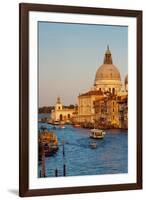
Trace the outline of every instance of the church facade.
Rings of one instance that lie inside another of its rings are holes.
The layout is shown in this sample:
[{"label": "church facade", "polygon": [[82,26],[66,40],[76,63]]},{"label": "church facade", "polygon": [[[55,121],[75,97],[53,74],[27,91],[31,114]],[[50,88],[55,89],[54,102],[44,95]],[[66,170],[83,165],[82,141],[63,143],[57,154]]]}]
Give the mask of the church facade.
[{"label": "church facade", "polygon": [[62,122],[60,121],[66,122],[70,122],[72,118],[75,111],[75,108],[64,108],[63,103],[62,105],[61,101],[59,96],[57,99],[56,105],[55,103],[55,108],[53,111],[52,109],[51,116],[52,121],[57,121]]}]

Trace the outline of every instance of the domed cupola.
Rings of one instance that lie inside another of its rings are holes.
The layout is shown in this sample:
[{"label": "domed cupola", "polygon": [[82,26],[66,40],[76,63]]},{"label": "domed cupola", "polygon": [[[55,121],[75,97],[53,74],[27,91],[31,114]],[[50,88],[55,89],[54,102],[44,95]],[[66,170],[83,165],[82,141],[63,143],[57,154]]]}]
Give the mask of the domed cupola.
[{"label": "domed cupola", "polygon": [[95,78],[94,85],[97,90],[108,91],[114,92],[114,93],[120,90],[121,86],[122,86],[121,81],[120,73],[116,66],[113,63],[111,51],[110,50],[108,45],[104,56],[104,60],[103,63],[97,70]]}]

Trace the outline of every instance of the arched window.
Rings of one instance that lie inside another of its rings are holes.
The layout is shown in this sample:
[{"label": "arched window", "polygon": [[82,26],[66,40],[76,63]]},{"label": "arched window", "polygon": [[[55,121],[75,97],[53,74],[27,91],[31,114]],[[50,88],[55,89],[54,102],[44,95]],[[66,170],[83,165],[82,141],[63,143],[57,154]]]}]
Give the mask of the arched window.
[{"label": "arched window", "polygon": [[62,121],[63,117],[61,113],[60,116],[60,121]]},{"label": "arched window", "polygon": [[70,114],[68,114],[68,119],[70,119]]}]

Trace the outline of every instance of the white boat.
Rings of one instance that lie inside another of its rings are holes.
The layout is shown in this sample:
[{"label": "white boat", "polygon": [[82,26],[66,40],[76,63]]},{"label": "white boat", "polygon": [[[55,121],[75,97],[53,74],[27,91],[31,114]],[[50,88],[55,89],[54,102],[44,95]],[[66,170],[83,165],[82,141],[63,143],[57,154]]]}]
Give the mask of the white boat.
[{"label": "white boat", "polygon": [[73,126],[77,128],[80,128],[82,126],[79,124],[74,124]]},{"label": "white boat", "polygon": [[64,129],[66,127],[63,125],[64,124],[60,125],[60,128]]},{"label": "white boat", "polygon": [[60,124],[59,121],[55,121],[54,124],[55,125],[59,125]]},{"label": "white boat", "polygon": [[105,131],[98,129],[91,129],[90,137],[94,139],[103,139],[105,135]]},{"label": "white boat", "polygon": [[92,142],[91,144],[90,142],[90,148],[92,149],[96,149],[97,147],[97,143],[96,142]]}]

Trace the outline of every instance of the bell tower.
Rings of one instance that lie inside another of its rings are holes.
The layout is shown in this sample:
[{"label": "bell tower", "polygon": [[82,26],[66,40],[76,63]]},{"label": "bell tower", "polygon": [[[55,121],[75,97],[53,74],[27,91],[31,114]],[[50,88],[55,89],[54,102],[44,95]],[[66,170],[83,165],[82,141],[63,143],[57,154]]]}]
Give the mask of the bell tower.
[{"label": "bell tower", "polygon": [[62,106],[63,107],[61,102],[60,97],[57,97],[57,101],[55,106],[55,110],[62,110]]}]

